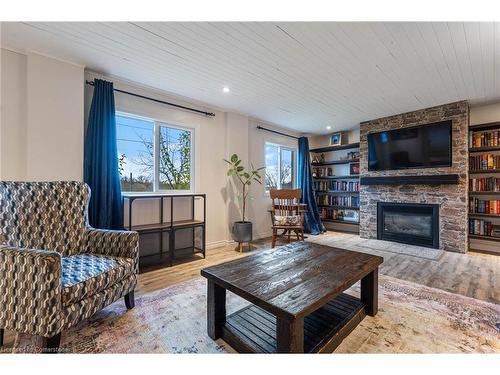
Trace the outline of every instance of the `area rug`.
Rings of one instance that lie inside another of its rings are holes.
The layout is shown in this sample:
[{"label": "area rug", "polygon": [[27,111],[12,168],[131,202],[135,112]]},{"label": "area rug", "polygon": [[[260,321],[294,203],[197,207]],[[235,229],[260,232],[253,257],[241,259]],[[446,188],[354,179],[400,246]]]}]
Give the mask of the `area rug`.
[{"label": "area rug", "polygon": [[383,252],[388,252],[412,256],[432,260],[438,260],[444,255],[444,251],[440,249],[435,249],[426,247],[404,244],[388,241],[362,238],[357,235],[347,233],[336,232],[336,233],[327,235],[309,236],[308,241],[335,247],[347,250],[356,251],[378,255],[383,255]]},{"label": "area rug", "polygon": [[[486,302],[401,280],[381,275],[379,279],[379,313],[374,317],[366,317],[334,352],[341,353],[500,353],[500,333],[495,325],[500,321],[500,305]],[[67,332],[63,333],[61,347],[64,352],[77,353],[234,353],[233,349],[221,340],[213,341],[206,335],[206,280],[201,277],[139,297],[133,310],[127,311],[122,300],[118,301]],[[17,335],[13,351],[18,353],[37,352],[42,339],[28,335]],[[244,306],[247,302],[228,292],[227,302],[228,314]],[[359,288],[355,285],[348,293],[359,296]]]}]

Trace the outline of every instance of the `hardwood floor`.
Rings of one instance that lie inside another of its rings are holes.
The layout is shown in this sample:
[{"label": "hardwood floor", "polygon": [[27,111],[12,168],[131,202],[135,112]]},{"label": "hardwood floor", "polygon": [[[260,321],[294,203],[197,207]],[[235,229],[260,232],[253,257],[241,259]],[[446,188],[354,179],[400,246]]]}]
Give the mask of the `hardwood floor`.
[{"label": "hardwood floor", "polygon": [[[384,258],[384,262],[379,269],[379,273],[401,279],[486,301],[498,304],[500,303],[500,256],[473,252],[462,254],[447,252],[438,260],[431,260],[387,252],[373,252]],[[179,261],[172,267],[140,274],[136,296],[164,288],[172,285],[199,277],[202,268],[249,255],[261,250],[271,248],[271,239],[257,241],[254,243],[255,249],[250,252],[244,253],[235,252],[235,245],[217,248],[208,250],[206,260],[197,255],[193,256],[193,262],[186,259]],[[337,234],[333,232],[328,232],[319,236],[310,236],[307,240],[313,241],[320,240],[323,244],[328,244],[328,238],[332,238]],[[13,332],[6,331],[5,340],[6,348],[11,347],[14,339]]]},{"label": "hardwood floor", "polygon": [[[387,252],[376,252],[385,259],[379,270],[380,274],[382,274],[463,295],[495,303],[500,303],[500,256],[473,252],[462,254],[447,252],[438,260],[431,260],[405,255]],[[270,239],[258,241],[255,246],[258,248],[248,253],[239,253],[234,251],[234,246],[229,246],[208,250],[206,259],[202,259],[191,262],[184,262],[173,267],[142,274],[139,277],[138,294],[146,293],[198,277],[202,268],[252,254],[263,249],[270,248]],[[311,236],[307,240],[313,241],[320,238],[322,243],[328,244],[326,237],[334,238],[336,232],[328,232],[319,237]]]}]

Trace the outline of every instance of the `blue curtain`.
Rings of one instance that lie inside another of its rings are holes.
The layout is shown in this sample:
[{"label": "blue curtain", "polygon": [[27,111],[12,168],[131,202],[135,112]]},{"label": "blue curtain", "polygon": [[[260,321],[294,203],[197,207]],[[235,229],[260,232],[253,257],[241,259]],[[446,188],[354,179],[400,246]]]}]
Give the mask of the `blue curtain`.
[{"label": "blue curtain", "polygon": [[299,186],[302,191],[302,196],[301,201],[308,205],[308,211],[305,215],[304,222],[304,228],[305,232],[315,235],[319,234],[325,231],[325,228],[321,221],[314,193],[313,186],[308,139],[307,137],[300,137],[298,141],[298,176]]},{"label": "blue curtain", "polygon": [[91,197],[89,207],[89,222],[94,228],[109,229],[123,229],[123,217],[119,171],[118,166],[115,111],[113,83],[101,80],[95,79],[93,97],[90,110],[84,148],[84,181],[91,187]]}]

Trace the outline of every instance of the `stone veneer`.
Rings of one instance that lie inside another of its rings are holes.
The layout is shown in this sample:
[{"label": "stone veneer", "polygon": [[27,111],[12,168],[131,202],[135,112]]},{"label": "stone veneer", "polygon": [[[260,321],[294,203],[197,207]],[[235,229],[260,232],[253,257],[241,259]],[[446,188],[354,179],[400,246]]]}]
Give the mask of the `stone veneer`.
[{"label": "stone veneer", "polygon": [[[360,236],[364,238],[377,238],[377,202],[398,202],[439,204],[440,236],[440,249],[457,252],[465,253],[467,249],[468,237],[468,220],[467,216],[468,206],[468,140],[469,108],[466,100],[430,108],[360,123],[360,172],[362,176],[436,175],[441,174],[460,174],[458,185],[362,185],[360,189]],[[367,133],[403,128],[416,125],[432,123],[445,120],[452,120],[452,166],[443,168],[433,168],[385,171],[368,171],[368,156]]]}]

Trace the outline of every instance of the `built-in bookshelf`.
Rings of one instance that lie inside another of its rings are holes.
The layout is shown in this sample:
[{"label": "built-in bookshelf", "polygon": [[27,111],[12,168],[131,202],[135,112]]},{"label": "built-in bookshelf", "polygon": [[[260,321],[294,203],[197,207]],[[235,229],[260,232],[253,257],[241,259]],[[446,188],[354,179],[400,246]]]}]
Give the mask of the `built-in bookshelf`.
[{"label": "built-in bookshelf", "polygon": [[[311,149],[312,157],[313,187],[315,191],[316,200],[322,221],[326,223],[341,224],[345,227],[353,227],[349,229],[355,231],[359,231],[359,190],[360,186],[359,177],[359,143],[352,143],[335,146],[329,146]],[[336,156],[340,150],[345,150],[345,155],[341,157]]]},{"label": "built-in bookshelf", "polygon": [[[469,126],[469,234],[470,242],[474,240],[480,240],[500,242],[500,122],[491,123]],[[469,248],[475,248],[476,246],[470,243]]]}]

